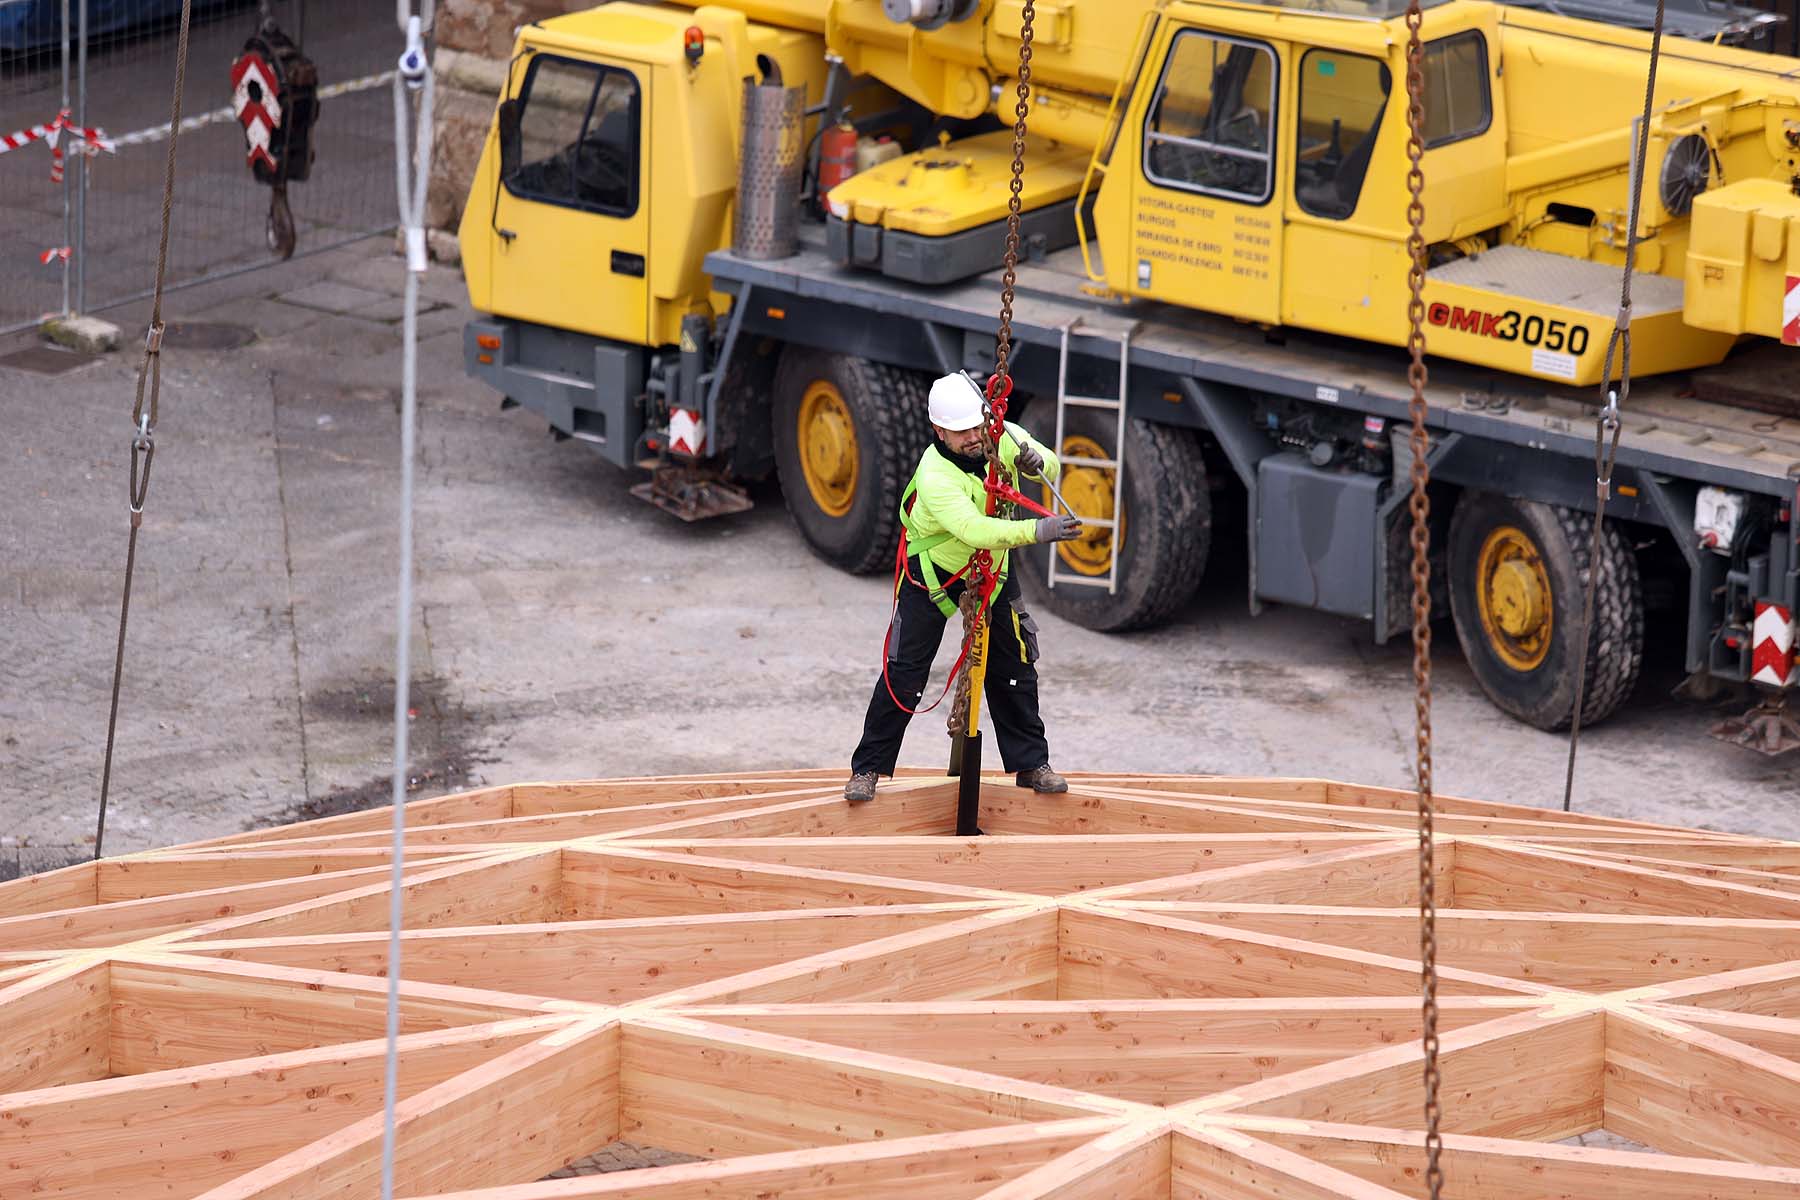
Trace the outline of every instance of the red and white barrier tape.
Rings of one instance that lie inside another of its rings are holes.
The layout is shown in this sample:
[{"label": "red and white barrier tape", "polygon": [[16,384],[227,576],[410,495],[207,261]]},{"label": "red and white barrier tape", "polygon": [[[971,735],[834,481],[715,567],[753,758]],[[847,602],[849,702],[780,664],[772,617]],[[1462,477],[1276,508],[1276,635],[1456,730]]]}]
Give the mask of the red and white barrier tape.
[{"label": "red and white barrier tape", "polygon": [[51,183],[60,184],[64,177],[62,133],[69,132],[71,149],[90,156],[102,151],[113,152],[117,146],[114,141],[107,138],[101,129],[82,127],[73,123],[69,109],[64,109],[50,122],[0,136],[0,155],[43,139],[52,151],[52,160],[49,176]]},{"label": "red and white barrier tape", "polygon": [[63,121],[68,115],[66,110],[48,124],[34,126],[8,134],[0,135],[0,155],[49,136],[63,127]]}]

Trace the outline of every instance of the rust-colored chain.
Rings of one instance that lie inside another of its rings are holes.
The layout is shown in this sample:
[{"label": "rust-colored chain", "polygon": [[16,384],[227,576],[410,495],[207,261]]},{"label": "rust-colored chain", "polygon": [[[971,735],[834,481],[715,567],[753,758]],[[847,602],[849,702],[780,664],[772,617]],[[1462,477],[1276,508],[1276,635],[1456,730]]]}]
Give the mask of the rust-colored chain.
[{"label": "rust-colored chain", "polygon": [[[1020,230],[1024,163],[1033,47],[1034,0],[1025,0],[1022,10],[1016,107],[1002,289],[994,374],[999,381],[1000,395],[1004,396],[1010,387],[1009,363],[1012,344],[1012,312],[1021,242]],[[990,384],[990,395],[996,394]]]},{"label": "rust-colored chain", "polygon": [[1426,264],[1422,166],[1424,113],[1420,0],[1409,0],[1407,11],[1406,77],[1408,136],[1408,331],[1411,439],[1411,550],[1419,863],[1420,935],[1425,1111],[1426,1184],[1429,1200],[1439,1200],[1443,1187],[1437,987],[1435,914],[1435,869],[1432,779],[1429,484],[1425,349],[1423,292]]},{"label": "rust-colored chain", "polygon": [[976,659],[982,652],[979,636],[984,618],[978,585],[972,580],[966,584],[958,602],[958,608],[962,619],[964,643],[967,651],[956,681],[955,692],[947,719],[947,728],[951,737],[961,736],[968,728],[968,719],[972,694],[972,673],[977,664]]},{"label": "rust-colored chain", "polygon": [[[998,454],[998,442],[1011,389],[1009,365],[1012,343],[1012,314],[1020,250],[1023,175],[1029,105],[1034,14],[1034,0],[1025,0],[1022,9],[1016,107],[1001,298],[994,369],[986,388],[981,440],[991,479],[1008,484],[1012,478]],[[982,670],[982,626],[985,616],[982,599],[993,570],[986,551],[979,552],[959,602],[968,650],[955,685],[955,694],[947,721],[951,736],[961,736],[967,729],[975,675]],[[994,515],[1000,504],[990,496],[989,513]]]},{"label": "rust-colored chain", "polygon": [[[1004,402],[990,402],[984,406],[984,415],[986,419],[980,429],[982,452],[993,476],[999,483],[1010,486],[1014,483],[1013,474],[1000,457],[997,431],[1004,429]],[[1006,519],[1011,517],[1013,510],[1012,502],[995,499],[993,515]]]}]

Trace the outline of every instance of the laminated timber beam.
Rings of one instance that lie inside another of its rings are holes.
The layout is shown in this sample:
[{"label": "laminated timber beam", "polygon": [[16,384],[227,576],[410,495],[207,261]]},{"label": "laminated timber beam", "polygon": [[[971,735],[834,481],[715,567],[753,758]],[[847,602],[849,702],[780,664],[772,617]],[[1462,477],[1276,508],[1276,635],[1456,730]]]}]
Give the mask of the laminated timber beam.
[{"label": "laminated timber beam", "polygon": [[[981,838],[955,837],[956,781],[905,771],[871,805],[845,806],[836,772],[780,772],[493,787],[410,804],[401,909],[399,1194],[462,1200],[723,1200],[1101,1200],[1416,1200],[1423,1195],[1412,795],[1321,780],[1077,774],[1067,796],[1036,797],[995,778],[981,785]],[[1800,845],[1446,797],[1437,826],[1447,1193],[1456,1200],[1790,1200],[1800,1194]],[[370,811],[89,864],[0,886],[0,1196],[301,1200],[372,1195],[380,1165],[389,814]],[[545,1180],[620,1140],[700,1161]],[[1564,1144],[1597,1132],[1628,1140],[1633,1151]]]}]

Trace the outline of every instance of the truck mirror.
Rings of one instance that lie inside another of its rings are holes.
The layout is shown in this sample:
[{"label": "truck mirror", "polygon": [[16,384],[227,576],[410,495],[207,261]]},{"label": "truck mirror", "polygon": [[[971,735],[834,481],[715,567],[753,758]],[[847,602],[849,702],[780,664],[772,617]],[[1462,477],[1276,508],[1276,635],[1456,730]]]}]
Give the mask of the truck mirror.
[{"label": "truck mirror", "polygon": [[511,178],[519,171],[521,164],[521,102],[516,99],[507,99],[499,104],[497,113],[500,154],[500,172],[502,180]]}]

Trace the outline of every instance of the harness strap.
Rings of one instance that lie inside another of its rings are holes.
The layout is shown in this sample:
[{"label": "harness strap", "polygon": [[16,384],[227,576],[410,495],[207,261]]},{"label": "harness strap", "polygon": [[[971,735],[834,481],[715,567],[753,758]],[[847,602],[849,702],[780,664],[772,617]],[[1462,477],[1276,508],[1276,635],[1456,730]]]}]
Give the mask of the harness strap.
[{"label": "harness strap", "polygon": [[[953,539],[949,531],[940,531],[919,537],[915,535],[912,512],[917,496],[917,477],[916,472],[903,493],[899,514],[902,526],[896,573],[896,597],[902,579],[924,589],[946,619],[958,615],[958,607],[948,598],[947,588],[969,573],[974,557],[946,580],[940,577],[938,566],[930,556],[930,550]],[[923,580],[914,578],[908,565],[911,556],[917,554]],[[995,588],[1005,577],[1007,572],[1004,566],[995,576]],[[982,608],[987,608],[992,590],[982,598]]]},{"label": "harness strap", "polygon": [[[930,550],[950,540],[951,536],[946,530],[914,539],[912,513],[917,491],[917,476],[916,472],[902,495],[900,514],[902,527],[896,576],[896,596],[901,577],[927,590],[929,596],[946,618],[956,615],[958,609],[948,598],[945,588],[967,572],[967,565],[948,580],[940,580],[936,565],[929,555]],[[924,583],[914,579],[907,565],[909,559],[909,542],[913,543],[910,553],[919,555]]]}]

